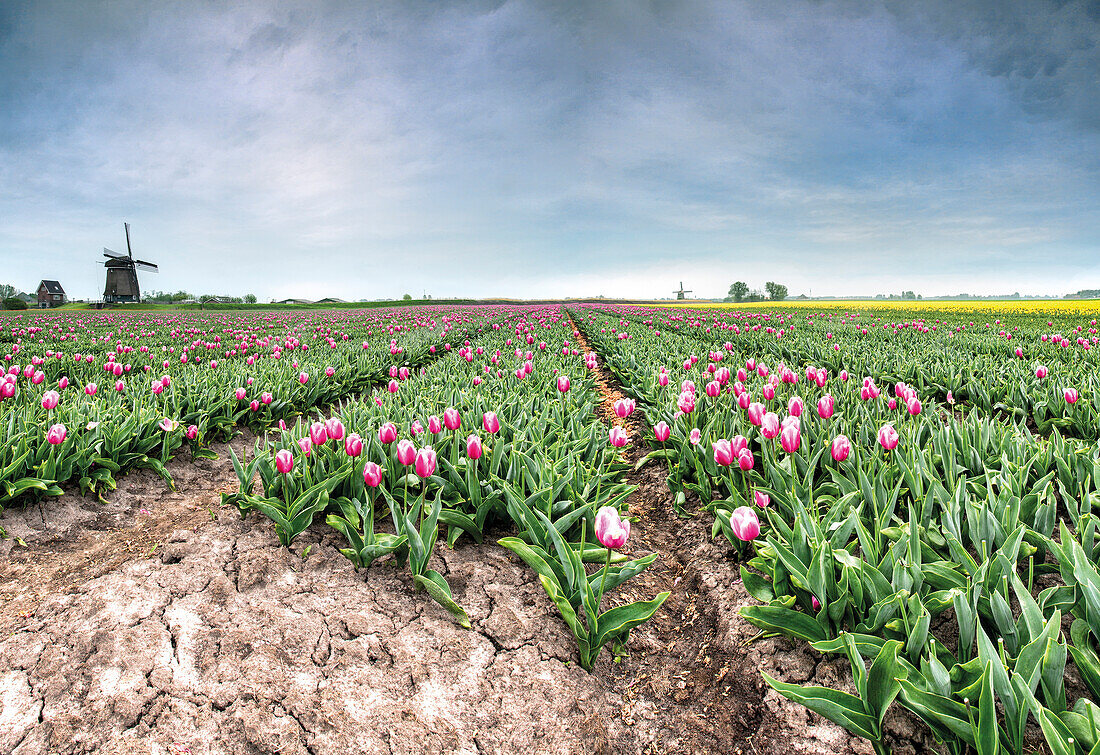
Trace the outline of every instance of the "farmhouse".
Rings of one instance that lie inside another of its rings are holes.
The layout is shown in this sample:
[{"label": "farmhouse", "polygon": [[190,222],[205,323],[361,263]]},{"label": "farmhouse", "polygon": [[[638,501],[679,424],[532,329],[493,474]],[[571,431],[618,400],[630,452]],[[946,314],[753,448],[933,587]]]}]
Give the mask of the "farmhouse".
[{"label": "farmhouse", "polygon": [[65,304],[67,300],[65,292],[60,283],[55,280],[42,280],[37,290],[37,299],[39,308],[46,308],[57,307]]}]

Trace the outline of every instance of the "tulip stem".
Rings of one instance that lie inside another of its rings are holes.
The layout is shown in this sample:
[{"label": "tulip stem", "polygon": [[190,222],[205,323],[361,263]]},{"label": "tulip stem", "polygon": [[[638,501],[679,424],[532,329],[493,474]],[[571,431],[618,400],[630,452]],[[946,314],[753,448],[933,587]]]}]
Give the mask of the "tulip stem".
[{"label": "tulip stem", "polygon": [[605,547],[606,553],[606,558],[602,576],[600,590],[597,599],[597,612],[598,614],[604,593],[607,575],[610,567],[611,557],[611,549]]}]

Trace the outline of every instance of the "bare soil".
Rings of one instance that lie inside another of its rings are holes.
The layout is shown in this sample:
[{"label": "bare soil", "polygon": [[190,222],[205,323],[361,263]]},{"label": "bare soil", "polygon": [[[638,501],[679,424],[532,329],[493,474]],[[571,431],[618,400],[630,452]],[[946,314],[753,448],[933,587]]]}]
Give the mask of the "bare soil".
[{"label": "bare soil", "polygon": [[[650,463],[629,477],[639,487],[628,503],[635,521],[628,553],[659,552],[659,563],[612,596],[615,601],[648,598],[665,589],[673,593],[652,622],[636,630],[619,664],[605,654],[591,675],[576,666],[574,641],[529,568],[491,541],[438,547],[434,567],[444,573],[475,627],[464,631],[434,602],[414,590],[407,572],[382,562],[359,572],[338,552],[340,537],[319,522],[288,549],[280,546],[267,519],[220,506],[219,494],[237,485],[225,444],[217,460],[191,459],[186,449],[169,466],[177,490],[149,471],[131,473],[102,501],[72,493],[0,515],[10,538],[0,541],[0,753],[146,753],[150,755],[222,753],[870,753],[868,744],[765,688],[760,669],[784,680],[850,686],[846,665],[781,638],[760,639],[736,611],[751,600],[741,585],[735,555],[710,536],[708,517],[675,518],[661,463]],[[932,752],[925,733],[906,718],[892,723],[899,753]],[[646,428],[638,415],[632,418],[630,458],[639,458]],[[606,412],[619,391],[601,367]],[[232,442],[237,451],[255,441],[243,435]]]}]

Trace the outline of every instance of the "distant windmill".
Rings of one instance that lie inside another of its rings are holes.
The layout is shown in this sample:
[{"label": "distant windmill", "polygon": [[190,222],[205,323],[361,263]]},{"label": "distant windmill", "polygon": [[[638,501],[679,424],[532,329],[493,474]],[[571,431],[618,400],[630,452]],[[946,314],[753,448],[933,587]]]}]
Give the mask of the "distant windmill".
[{"label": "distant windmill", "polygon": [[140,292],[137,275],[137,269],[157,273],[159,267],[153,263],[133,259],[128,223],[124,223],[128,252],[124,255],[104,247],[104,256],[109,259],[104,263],[106,269],[106,282],[103,298],[104,303],[140,303]]},{"label": "distant windmill", "polygon": [[686,298],[685,295],[687,293],[691,293],[691,290],[684,290],[682,281],[681,280],[679,290],[672,292],[678,295],[675,297],[679,300],[682,300]]}]

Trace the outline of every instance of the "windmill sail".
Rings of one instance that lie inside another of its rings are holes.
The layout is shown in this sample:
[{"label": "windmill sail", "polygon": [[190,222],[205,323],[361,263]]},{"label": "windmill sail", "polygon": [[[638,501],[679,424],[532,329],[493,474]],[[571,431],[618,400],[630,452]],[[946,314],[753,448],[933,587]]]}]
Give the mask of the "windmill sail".
[{"label": "windmill sail", "polygon": [[108,258],[104,264],[107,270],[103,299],[105,303],[140,303],[140,289],[137,276],[137,269],[150,272],[158,272],[158,265],[142,260],[135,260],[133,256],[128,223],[124,223],[127,246],[127,254],[120,254],[104,247],[104,256]]}]

